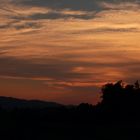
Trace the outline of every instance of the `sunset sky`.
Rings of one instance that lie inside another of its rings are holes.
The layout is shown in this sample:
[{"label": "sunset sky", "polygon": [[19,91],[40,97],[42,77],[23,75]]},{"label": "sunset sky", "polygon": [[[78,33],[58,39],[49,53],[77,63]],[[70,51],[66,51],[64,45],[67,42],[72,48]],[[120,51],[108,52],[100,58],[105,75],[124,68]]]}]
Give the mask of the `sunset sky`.
[{"label": "sunset sky", "polygon": [[78,104],[82,102],[86,102],[94,104],[98,102],[100,97],[100,90],[101,86],[108,82],[112,82],[120,80],[130,83],[140,79],[140,0],[0,0],[0,96],[8,96],[27,99],[35,99],[58,102],[64,104]]}]

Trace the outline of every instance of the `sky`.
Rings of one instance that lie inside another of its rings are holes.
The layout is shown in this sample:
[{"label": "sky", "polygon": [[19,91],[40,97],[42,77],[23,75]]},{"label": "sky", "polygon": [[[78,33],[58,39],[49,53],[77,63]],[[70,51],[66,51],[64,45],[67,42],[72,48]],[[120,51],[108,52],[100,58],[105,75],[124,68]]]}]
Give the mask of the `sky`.
[{"label": "sky", "polygon": [[0,0],[0,96],[7,96],[28,99],[35,99],[58,102],[64,104],[77,104],[84,102],[95,104],[100,101],[101,91],[101,87],[106,83],[121,80],[130,83],[140,79],[140,0]]}]

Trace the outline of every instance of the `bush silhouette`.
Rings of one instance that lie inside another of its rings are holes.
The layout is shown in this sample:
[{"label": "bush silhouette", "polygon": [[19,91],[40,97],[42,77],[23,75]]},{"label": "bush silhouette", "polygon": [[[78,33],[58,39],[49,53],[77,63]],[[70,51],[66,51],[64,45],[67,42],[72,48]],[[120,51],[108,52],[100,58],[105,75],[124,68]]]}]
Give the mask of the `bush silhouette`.
[{"label": "bush silhouette", "polygon": [[140,116],[140,86],[138,81],[136,81],[134,85],[129,84],[125,84],[121,81],[119,81],[115,83],[109,83],[103,86],[102,89],[102,94],[101,98],[102,98],[101,106],[101,110],[105,110],[108,114],[115,114],[117,116],[123,116],[121,117],[127,116],[128,119],[130,116],[134,116],[136,117]]}]

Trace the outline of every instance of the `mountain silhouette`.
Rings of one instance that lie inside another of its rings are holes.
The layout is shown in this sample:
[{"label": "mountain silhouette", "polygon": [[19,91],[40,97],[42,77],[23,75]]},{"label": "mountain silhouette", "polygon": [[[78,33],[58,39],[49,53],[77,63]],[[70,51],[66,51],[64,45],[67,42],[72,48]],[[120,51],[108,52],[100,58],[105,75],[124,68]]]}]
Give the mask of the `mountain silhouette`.
[{"label": "mountain silhouette", "polygon": [[29,108],[33,109],[36,108],[40,109],[47,108],[53,108],[62,107],[63,105],[53,102],[50,102],[38,100],[30,100],[20,99],[9,97],[0,96],[0,107],[4,109],[12,109],[19,108],[17,109]]}]

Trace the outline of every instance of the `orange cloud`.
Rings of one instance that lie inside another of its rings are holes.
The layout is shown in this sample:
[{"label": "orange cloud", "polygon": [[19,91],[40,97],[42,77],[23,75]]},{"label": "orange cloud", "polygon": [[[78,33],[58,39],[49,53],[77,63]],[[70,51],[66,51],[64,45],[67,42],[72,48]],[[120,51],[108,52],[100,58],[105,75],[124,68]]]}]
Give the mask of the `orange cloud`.
[{"label": "orange cloud", "polygon": [[67,8],[66,2],[64,7],[55,8],[52,6],[49,7],[35,4],[31,6],[30,4],[14,4],[10,2],[4,2],[2,6],[0,8],[0,20],[2,21],[0,24],[0,69],[0,93],[4,95],[31,98],[36,98],[66,103],[79,103],[83,101],[93,103],[97,102],[97,98],[99,101],[99,88],[106,82],[110,82],[122,79],[128,82],[134,79],[139,79],[140,61],[139,54],[140,56],[140,47],[139,49],[140,42],[139,38],[140,34],[140,15],[139,4],[130,2],[124,3],[101,3],[97,10],[95,7],[89,11],[87,7],[83,10],[79,7],[75,9],[73,8]]}]

